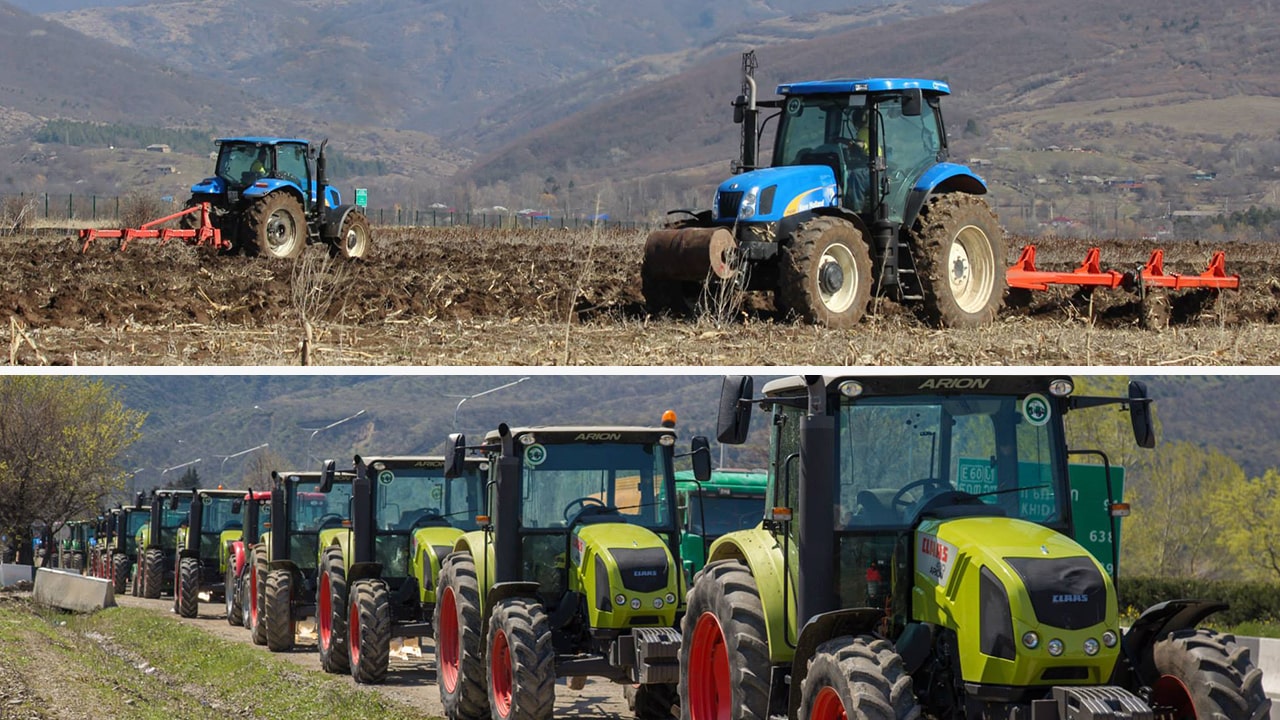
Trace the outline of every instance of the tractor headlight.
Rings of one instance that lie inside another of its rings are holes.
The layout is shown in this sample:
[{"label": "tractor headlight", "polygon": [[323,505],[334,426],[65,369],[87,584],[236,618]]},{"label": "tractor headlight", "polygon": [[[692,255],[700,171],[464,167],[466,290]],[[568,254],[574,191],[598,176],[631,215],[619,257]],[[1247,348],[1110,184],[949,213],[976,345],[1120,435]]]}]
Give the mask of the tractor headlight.
[{"label": "tractor headlight", "polygon": [[839,390],[842,395],[849,398],[854,398],[860,396],[864,390],[863,386],[859,381],[845,381],[839,385]]},{"label": "tractor headlight", "polygon": [[638,597],[631,600],[631,608],[634,610],[639,610],[642,605],[641,601]]},{"label": "tractor headlight", "polygon": [[615,602],[618,606],[622,606],[626,604],[626,597],[621,593],[615,596]]},{"label": "tractor headlight", "polygon": [[1086,655],[1093,656],[1097,654],[1100,648],[1099,643],[1095,638],[1089,638],[1084,641],[1083,647]]},{"label": "tractor headlight", "polygon": [[1118,636],[1114,631],[1108,630],[1102,634],[1102,641],[1105,646],[1109,648],[1115,647],[1118,641]]},{"label": "tractor headlight", "polygon": [[754,217],[757,213],[757,207],[759,192],[759,188],[751,187],[744,195],[740,204],[738,216],[741,219],[748,219]]},{"label": "tractor headlight", "polygon": [[1047,645],[1048,652],[1052,656],[1057,657],[1062,655],[1064,651],[1064,643],[1059,639],[1050,639]]},{"label": "tractor headlight", "polygon": [[666,602],[669,604],[674,604],[676,601],[676,597],[674,593],[668,593],[666,596]]},{"label": "tractor headlight", "polygon": [[1033,631],[1027,631],[1022,637],[1022,642],[1025,647],[1029,649],[1034,649],[1039,646],[1040,640],[1038,634]]},{"label": "tractor headlight", "polygon": [[518,440],[521,444],[526,446],[534,444],[536,441],[536,436],[532,433],[522,433],[518,438]]},{"label": "tractor headlight", "polygon": [[675,442],[675,437],[672,435],[662,435],[659,439],[659,444],[664,447],[669,447],[674,446]]},{"label": "tractor headlight", "polygon": [[654,598],[653,603],[653,607],[656,609],[660,609],[663,607],[664,603],[663,599],[659,597],[660,598]]},{"label": "tractor headlight", "polygon": [[1050,394],[1056,397],[1064,397],[1069,395],[1073,392],[1074,388],[1072,381],[1068,379],[1055,379],[1050,382],[1049,387]]}]

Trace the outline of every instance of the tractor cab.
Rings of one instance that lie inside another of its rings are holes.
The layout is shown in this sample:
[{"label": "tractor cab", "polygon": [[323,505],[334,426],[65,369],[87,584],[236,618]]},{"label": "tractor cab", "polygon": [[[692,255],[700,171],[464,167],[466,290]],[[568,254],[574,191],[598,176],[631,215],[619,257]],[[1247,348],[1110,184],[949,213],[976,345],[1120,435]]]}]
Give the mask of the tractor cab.
[{"label": "tractor cab", "polygon": [[194,489],[188,508],[186,521],[177,533],[177,560],[175,566],[174,610],[183,617],[193,617],[197,615],[200,594],[208,594],[213,601],[221,601],[227,589],[225,579],[233,544],[240,540],[243,534],[242,515],[245,491],[220,488]]},{"label": "tractor cab", "polygon": [[763,518],[765,506],[765,492],[768,476],[764,470],[718,469],[711,471],[709,480],[699,481],[692,470],[676,471],[677,500],[681,535],[681,559],[687,582],[704,565],[707,551],[712,542],[727,533],[750,528],[759,524]]}]

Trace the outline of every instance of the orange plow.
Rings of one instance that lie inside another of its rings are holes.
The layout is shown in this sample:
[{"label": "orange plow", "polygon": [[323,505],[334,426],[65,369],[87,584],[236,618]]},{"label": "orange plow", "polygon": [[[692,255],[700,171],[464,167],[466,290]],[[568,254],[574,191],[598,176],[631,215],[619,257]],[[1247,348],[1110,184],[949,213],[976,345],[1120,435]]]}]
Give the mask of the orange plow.
[{"label": "orange plow", "polygon": [[[125,250],[132,241],[142,239],[158,239],[161,246],[174,239],[180,239],[190,245],[209,246],[217,250],[225,250],[231,248],[231,243],[222,237],[221,230],[213,225],[210,218],[210,204],[205,202],[144,224],[138,228],[129,228],[109,230],[90,229],[81,229],[79,235],[83,243],[82,252],[86,252],[93,241],[99,239],[120,239],[119,250]],[[193,228],[160,228],[160,226],[188,215],[196,215],[200,218],[200,226]]]},{"label": "orange plow", "polygon": [[1065,272],[1040,270],[1035,267],[1036,251],[1035,245],[1027,245],[1022,250],[1018,259],[1006,272],[1008,287],[1030,290],[1048,290],[1050,285],[1072,285],[1084,288],[1102,287],[1135,290],[1156,287],[1177,290],[1198,288],[1209,289],[1240,289],[1239,275],[1228,275],[1225,270],[1225,254],[1221,250],[1214,253],[1205,271],[1197,275],[1166,273],[1164,269],[1164,250],[1154,249],[1148,261],[1135,270],[1124,272],[1102,268],[1100,247],[1089,248],[1083,263],[1074,270]]}]

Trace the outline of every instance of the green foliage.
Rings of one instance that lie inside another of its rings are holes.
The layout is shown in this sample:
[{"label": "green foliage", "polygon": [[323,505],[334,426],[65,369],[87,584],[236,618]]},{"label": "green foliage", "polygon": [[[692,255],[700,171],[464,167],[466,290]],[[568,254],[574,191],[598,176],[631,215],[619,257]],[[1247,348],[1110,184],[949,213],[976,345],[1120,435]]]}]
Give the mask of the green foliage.
[{"label": "green foliage", "polygon": [[1229,609],[1213,615],[1206,624],[1235,625],[1248,622],[1274,624],[1280,617],[1280,593],[1276,593],[1274,583],[1180,577],[1124,577],[1119,584],[1119,605],[1124,615],[1130,620],[1143,610],[1160,602],[1175,599],[1197,599],[1224,602],[1229,605]]},{"label": "green foliage", "polygon": [[1233,560],[1243,578],[1280,580],[1280,472],[1270,468],[1261,478],[1246,479],[1242,473],[1214,479],[1216,489],[1207,497],[1219,534],[1219,543]]},{"label": "green foliage", "polygon": [[213,149],[213,132],[206,129],[174,129],[118,124],[83,122],[59,119],[47,121],[44,127],[35,133],[36,142],[84,147],[119,147],[144,148],[153,144],[168,144],[174,152],[206,155]]}]

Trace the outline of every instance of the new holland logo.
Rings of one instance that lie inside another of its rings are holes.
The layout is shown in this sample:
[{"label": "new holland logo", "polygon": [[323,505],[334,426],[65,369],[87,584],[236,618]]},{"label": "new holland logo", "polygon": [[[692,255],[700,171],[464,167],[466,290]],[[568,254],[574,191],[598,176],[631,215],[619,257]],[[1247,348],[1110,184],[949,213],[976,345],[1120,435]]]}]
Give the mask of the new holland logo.
[{"label": "new holland logo", "polygon": [[1054,604],[1069,603],[1085,603],[1089,601],[1089,596],[1086,594],[1056,594],[1052,596],[1052,601]]}]

